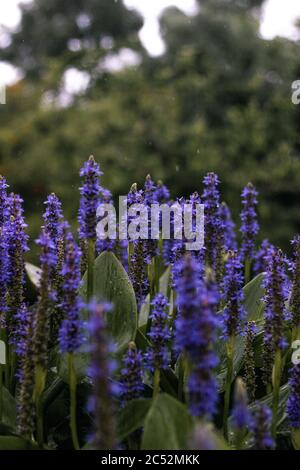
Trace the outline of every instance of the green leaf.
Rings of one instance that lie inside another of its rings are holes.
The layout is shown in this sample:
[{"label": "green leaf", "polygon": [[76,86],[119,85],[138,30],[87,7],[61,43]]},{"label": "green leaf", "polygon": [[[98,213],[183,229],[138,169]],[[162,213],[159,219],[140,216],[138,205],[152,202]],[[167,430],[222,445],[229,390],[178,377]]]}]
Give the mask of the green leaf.
[{"label": "green leaf", "polygon": [[139,326],[139,328],[144,328],[147,323],[150,311],[150,295],[148,294],[145,299],[145,300],[142,304],[140,309],[138,322]]},{"label": "green leaf", "polygon": [[120,441],[124,440],[130,434],[144,425],[144,421],[150,408],[152,403],[151,399],[140,398],[140,399],[131,400],[119,413],[118,418],[118,434]]},{"label": "green leaf", "polygon": [[[140,309],[139,315],[139,319],[138,324],[139,324],[139,328],[144,329],[145,325],[147,325],[151,305],[150,304],[150,295],[148,294],[145,299]],[[159,280],[159,292],[162,293],[167,299],[170,295],[170,267],[168,267],[162,275]]]},{"label": "green leaf", "polygon": [[[119,350],[124,349],[135,336],[137,327],[137,311],[135,295],[132,285],[126,272],[122,265],[112,252],[103,252],[100,256],[96,258],[94,265],[94,297],[99,301],[107,301],[113,304],[113,311],[107,315],[107,324],[113,339]],[[87,274],[85,274],[80,292],[83,298],[86,299],[87,293]]]},{"label": "green leaf", "polygon": [[183,450],[187,449],[187,440],[191,435],[193,427],[193,421],[188,411],[186,406],[167,394],[161,394],[156,397],[146,417],[144,425],[144,430],[142,442],[142,449],[151,450]]},{"label": "green leaf", "polygon": [[169,297],[170,285],[170,265],[165,271],[160,278],[159,283],[159,292],[161,293],[167,298]]},{"label": "green leaf", "polygon": [[2,424],[3,424],[10,427],[11,428],[15,429],[16,425],[16,403],[15,399],[10,393],[7,389],[7,388],[3,386],[2,391],[3,409]]},{"label": "green leaf", "polygon": [[264,279],[264,273],[260,273],[253,279],[244,287],[244,304],[246,309],[247,315],[247,321],[261,321],[263,318],[264,304],[261,299],[264,295],[264,290],[262,286],[262,283]]},{"label": "green leaf", "polygon": [[[88,368],[90,364],[90,356],[87,352],[83,352],[77,351],[79,352],[74,353],[74,366],[76,373],[77,380],[78,382],[88,375]],[[69,382],[68,359],[68,354],[60,354],[58,362],[58,374],[65,382]]]},{"label": "green leaf", "polygon": [[36,450],[39,448],[31,442],[28,441],[20,437],[12,436],[0,436],[0,450],[32,450]]},{"label": "green leaf", "polygon": [[[288,384],[286,384],[280,387],[279,399],[278,410],[278,425],[282,424],[286,417],[286,405],[289,394],[289,388]],[[253,411],[257,408],[258,404],[261,404],[266,405],[271,408],[272,406],[273,395],[272,392],[261,399],[256,401],[250,405],[249,409]]]},{"label": "green leaf", "polygon": [[28,262],[26,262],[25,265],[26,272],[30,280],[34,286],[38,288],[41,275],[41,269],[38,267]]}]

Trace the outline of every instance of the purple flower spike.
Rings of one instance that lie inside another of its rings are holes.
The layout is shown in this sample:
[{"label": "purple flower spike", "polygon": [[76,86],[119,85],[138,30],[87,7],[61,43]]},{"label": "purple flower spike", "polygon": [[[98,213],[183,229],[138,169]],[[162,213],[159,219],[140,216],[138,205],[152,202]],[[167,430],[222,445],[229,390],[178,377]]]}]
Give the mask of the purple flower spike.
[{"label": "purple flower spike", "polygon": [[177,264],[177,271],[175,287],[177,298],[178,315],[176,321],[176,345],[179,352],[184,352],[190,360],[191,372],[188,381],[188,389],[189,407],[193,416],[209,418],[215,413],[218,394],[216,381],[214,375],[214,370],[219,362],[213,350],[213,345],[216,339],[216,333],[218,322],[216,313],[219,297],[215,284],[210,282],[205,284],[200,277],[201,269],[198,262],[190,255]]},{"label": "purple flower spike", "polygon": [[261,245],[255,256],[255,260],[253,270],[256,275],[267,270],[269,252],[274,248],[272,244],[268,241],[270,240],[265,239],[261,244]]},{"label": "purple flower spike", "polygon": [[7,188],[9,187],[6,181],[5,177],[4,177],[0,175],[0,226],[2,227],[4,224],[8,219],[10,214],[8,200],[7,192]]},{"label": "purple flower spike", "polygon": [[95,420],[95,432],[93,438],[93,447],[97,450],[111,450],[116,448],[114,411],[113,398],[116,394],[116,389],[111,379],[115,370],[115,365],[109,357],[112,349],[107,339],[107,330],[104,316],[112,307],[107,304],[98,304],[93,301],[88,305],[88,310],[90,317],[90,321],[88,326],[91,340],[91,361],[90,374],[94,385],[93,389],[94,391],[89,403],[89,410],[93,413]]},{"label": "purple flower spike", "polygon": [[85,162],[83,167],[80,172],[80,175],[83,179],[83,184],[80,189],[81,199],[80,197],[79,222],[79,235],[81,239],[96,239],[96,213],[98,205],[100,201],[101,186],[100,185],[100,177],[102,173],[99,166],[95,161],[92,155],[87,162]]},{"label": "purple flower spike", "polygon": [[144,389],[142,368],[143,362],[142,354],[137,349],[135,343],[131,342],[125,355],[123,361],[123,367],[121,370],[121,397],[123,405],[124,405],[129,401],[140,397]]},{"label": "purple flower spike", "polygon": [[170,334],[168,324],[168,307],[169,305],[167,300],[163,294],[157,294],[151,304],[152,308],[149,318],[152,320],[150,331],[148,335],[151,341],[151,347],[147,352],[145,357],[148,367],[153,371],[156,369],[164,369],[168,367],[169,361],[169,357],[167,343],[170,338]]},{"label": "purple flower spike", "polygon": [[232,250],[236,250],[237,248],[236,236],[235,231],[235,225],[232,219],[231,213],[229,207],[224,203],[222,203],[220,207],[220,215],[222,224],[224,231],[224,238],[223,236],[224,244],[224,249],[227,251]]},{"label": "purple flower spike", "polygon": [[48,362],[48,347],[50,336],[50,311],[56,298],[56,293],[52,288],[50,280],[50,273],[56,265],[57,261],[55,245],[46,232],[42,231],[40,238],[35,242],[40,246],[41,252],[40,257],[41,275],[39,289],[39,296],[38,303],[35,314],[34,347],[34,352],[35,364],[40,366],[41,368],[46,369]]},{"label": "purple flower spike", "polygon": [[218,189],[219,181],[218,176],[213,173],[209,173],[203,178],[204,188],[202,199],[204,204],[205,216],[205,236],[206,258],[209,265],[214,269],[215,269],[217,254],[217,248],[218,240],[222,226],[222,223],[220,215],[220,194]]},{"label": "purple flower spike", "polygon": [[300,427],[300,364],[294,364],[292,368],[290,373],[291,373],[289,381],[289,397],[287,403],[287,413],[290,424],[292,428],[299,429]]},{"label": "purple flower spike", "polygon": [[256,205],[257,207],[257,196],[258,194],[252,183],[248,183],[244,189],[242,193],[242,200],[243,208],[241,214],[241,225],[240,230],[242,234],[241,259],[244,260],[248,259],[253,259],[255,252],[255,238],[259,230],[259,226],[257,220]]},{"label": "purple flower spike", "polygon": [[82,329],[82,322],[80,318],[80,312],[82,307],[82,303],[78,295],[78,290],[80,283],[80,259],[81,253],[75,242],[71,232],[69,232],[66,237],[65,260],[62,269],[63,284],[62,287],[62,302],[61,307],[64,320],[62,322],[59,334],[59,338],[60,348],[62,352],[67,352],[72,353],[79,349],[83,342]]},{"label": "purple flower spike", "polygon": [[244,295],[243,294],[243,283],[242,266],[237,251],[231,251],[225,264],[225,271],[222,288],[223,288],[223,298],[225,305],[223,313],[224,325],[224,334],[226,338],[235,336],[241,332],[243,322],[245,315],[245,310],[243,304]]},{"label": "purple flower spike", "polygon": [[59,238],[61,234],[61,223],[63,216],[61,207],[61,203],[57,196],[53,193],[48,196],[48,197],[44,204],[46,205],[46,209],[44,215],[43,213],[44,225],[45,231],[47,232],[54,243],[57,246]]},{"label": "purple flower spike", "polygon": [[271,435],[271,430],[272,412],[267,406],[259,404],[254,414],[254,417],[252,425],[252,430],[254,441],[253,446],[255,450],[272,450],[275,448],[275,444]]}]

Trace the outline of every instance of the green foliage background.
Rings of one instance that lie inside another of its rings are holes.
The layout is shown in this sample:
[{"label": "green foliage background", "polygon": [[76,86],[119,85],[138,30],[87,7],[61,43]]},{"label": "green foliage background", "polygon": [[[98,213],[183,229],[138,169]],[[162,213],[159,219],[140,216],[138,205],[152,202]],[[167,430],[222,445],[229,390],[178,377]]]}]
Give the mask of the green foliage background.
[{"label": "green foliage background", "polygon": [[[165,10],[160,21],[166,52],[158,58],[150,58],[137,37],[143,20],[136,12],[127,10],[122,1],[100,0],[77,0],[73,1],[37,0],[23,7],[22,20],[18,30],[10,32],[11,44],[0,50],[0,59],[10,62],[22,71],[24,77],[8,90],[7,105],[0,107],[0,172],[7,177],[13,190],[20,193],[25,200],[27,216],[33,237],[37,234],[41,221],[42,204],[47,194],[53,191],[63,200],[66,216],[75,221],[78,203],[73,193],[79,185],[78,171],[84,159],[92,152],[104,171],[103,183],[116,195],[126,193],[132,182],[142,182],[147,173],[169,185],[173,196],[188,194],[195,190],[201,191],[201,182],[204,172],[215,171],[221,176],[224,198],[232,207],[236,221],[240,209],[237,195],[250,179],[260,191],[260,212],[263,235],[285,247],[294,233],[300,230],[299,192],[300,184],[300,121],[299,108],[291,103],[291,83],[300,77],[299,42],[280,38],[265,40],[258,35],[262,1],[238,0],[199,0],[199,13],[191,18],[175,8]],[[90,78],[89,88],[64,108],[59,104],[64,72],[71,67],[87,72]],[[103,65],[112,56],[125,49],[132,49],[139,57],[140,64],[117,72],[108,71]]]}]

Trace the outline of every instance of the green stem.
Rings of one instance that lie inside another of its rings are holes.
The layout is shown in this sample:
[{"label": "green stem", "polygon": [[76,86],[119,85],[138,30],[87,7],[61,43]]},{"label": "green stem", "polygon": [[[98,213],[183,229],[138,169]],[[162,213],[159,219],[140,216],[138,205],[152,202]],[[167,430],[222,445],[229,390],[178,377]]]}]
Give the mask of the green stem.
[{"label": "green stem", "polygon": [[3,367],[1,363],[0,365],[0,422],[2,421],[3,409]]},{"label": "green stem", "polygon": [[36,411],[37,436],[37,442],[39,447],[42,448],[44,441],[44,434],[43,429],[44,425],[43,420],[43,402],[42,398],[45,387],[46,377],[46,371],[38,364],[35,371],[35,378],[34,399]]},{"label": "green stem", "polygon": [[153,386],[153,398],[154,398],[159,394],[160,388],[160,369],[155,369],[154,373]]},{"label": "green stem", "polygon": [[246,258],[245,263],[245,285],[250,282],[251,278],[251,260],[252,259]]},{"label": "green stem", "polygon": [[179,363],[178,382],[178,397],[179,401],[183,401],[184,397],[184,389],[185,369],[185,359],[182,352],[182,354],[179,359]]},{"label": "green stem", "polygon": [[234,336],[231,336],[228,340],[226,345],[227,355],[227,371],[225,389],[224,401],[223,422],[223,429],[224,437],[228,440],[228,425],[227,421],[228,421],[229,408],[230,402],[231,388],[233,373],[233,367],[234,345]]},{"label": "green stem", "polygon": [[282,371],[282,355],[280,350],[277,350],[275,354],[275,359],[273,371],[273,390],[272,413],[272,435],[275,440],[276,436],[278,415],[279,396],[280,392],[280,386]]},{"label": "green stem", "polygon": [[68,356],[69,383],[70,393],[70,423],[72,439],[73,445],[75,450],[80,450],[80,447],[78,439],[77,428],[77,420],[76,415],[77,407],[76,402],[77,404],[76,398],[77,382],[76,373],[74,365],[74,358],[73,353],[69,353]]},{"label": "green stem", "polygon": [[87,300],[89,300],[93,297],[94,287],[93,289],[94,279],[94,270],[95,250],[95,242],[93,239],[89,239],[88,242],[88,256],[87,277]]}]

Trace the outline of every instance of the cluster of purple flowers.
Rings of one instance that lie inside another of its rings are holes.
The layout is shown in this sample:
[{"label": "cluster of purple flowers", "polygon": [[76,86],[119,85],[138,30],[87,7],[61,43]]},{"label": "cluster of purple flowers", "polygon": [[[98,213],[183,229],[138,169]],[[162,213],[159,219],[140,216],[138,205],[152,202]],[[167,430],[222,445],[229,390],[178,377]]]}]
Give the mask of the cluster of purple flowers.
[{"label": "cluster of purple flowers", "polygon": [[[265,239],[257,252],[255,246],[258,225],[256,212],[257,192],[250,182],[243,191],[241,219],[242,246],[239,250],[235,232],[235,226],[229,208],[221,201],[218,176],[209,172],[203,180],[204,188],[202,198],[196,191],[188,198],[178,198],[179,204],[204,202],[205,211],[205,249],[184,253],[184,240],[145,240],[118,242],[114,240],[96,241],[97,208],[101,204],[113,201],[111,193],[100,186],[100,167],[91,156],[79,174],[84,180],[80,189],[79,242],[96,242],[96,252],[113,251],[125,267],[129,258],[128,271],[139,309],[148,295],[150,308],[148,317],[135,339],[138,345],[131,341],[124,355],[118,383],[116,377],[115,348],[111,343],[106,318],[112,308],[110,304],[83,301],[80,296],[83,253],[63,216],[61,204],[55,193],[47,197],[41,235],[37,241],[40,252],[40,269],[37,301],[32,310],[26,303],[24,294],[25,272],[24,258],[28,241],[23,213],[23,202],[19,195],[7,194],[8,186],[4,178],[0,177],[0,294],[1,328],[7,328],[9,343],[18,361],[18,431],[29,440],[36,432],[35,418],[36,380],[41,368],[45,373],[41,381],[45,386],[52,347],[72,358],[88,340],[91,365],[88,375],[93,391],[88,407],[94,418],[93,445],[95,449],[115,449],[117,444],[115,414],[118,401],[123,411],[128,402],[150,394],[149,375],[154,373],[153,396],[164,388],[169,376],[178,387],[178,397],[187,403],[191,415],[201,419],[205,426],[219,411],[219,388],[222,378],[224,361],[216,373],[223,350],[218,341],[226,340],[229,383],[225,384],[233,431],[238,436],[236,446],[242,445],[246,432],[251,431],[254,449],[273,449],[275,445],[271,432],[272,414],[268,407],[255,402],[257,381],[254,349],[257,331],[253,322],[247,322],[244,294],[244,270],[249,260],[254,261],[253,274],[264,272],[264,294],[263,367],[259,367],[265,385],[270,386],[275,353],[288,349],[290,332],[293,340],[298,339],[300,320],[300,236],[293,241],[295,257],[292,267],[291,296],[285,259],[281,251]],[[133,185],[128,195],[128,205],[141,201],[149,208],[152,203],[171,203],[169,190],[161,182],[155,183],[148,174],[142,190]],[[295,363],[290,371],[287,413],[292,430],[300,429],[300,365]],[[243,343],[245,360],[243,366],[245,385],[236,377],[235,348],[237,335]],[[169,284],[161,294],[163,260],[168,267]],[[53,339],[51,335],[51,320],[57,318],[58,326]],[[84,309],[89,319],[87,329],[81,317]],[[231,407],[232,385],[236,381],[235,399]],[[248,403],[248,395],[255,411],[252,416]],[[71,427],[77,414],[71,411]]]},{"label": "cluster of purple flowers", "polygon": [[190,411],[194,416],[205,417],[211,417],[216,410],[217,396],[217,386],[214,373],[218,360],[213,350],[213,345],[216,339],[218,320],[216,314],[219,297],[216,287],[213,282],[204,283],[201,277],[201,271],[194,257],[190,255],[181,260],[176,267],[176,278],[175,287],[177,298],[178,315],[176,321],[175,343],[179,352],[186,355],[191,364],[191,371],[188,383],[188,387]]},{"label": "cluster of purple flowers", "polygon": [[82,329],[83,326],[80,317],[80,312],[83,306],[78,294],[78,290],[81,278],[80,269],[80,259],[81,253],[70,232],[66,236],[65,259],[62,269],[62,275],[64,280],[63,287],[63,297],[61,307],[64,318],[62,322],[59,334],[60,348],[62,352],[74,352],[79,349],[83,342]]},{"label": "cluster of purple flowers", "polygon": [[223,299],[225,306],[223,313],[224,329],[224,334],[226,338],[233,337],[242,331],[242,325],[245,315],[245,310],[243,302],[244,297],[243,290],[243,283],[242,266],[239,255],[235,250],[228,253],[228,258],[225,264],[225,274],[224,274],[222,287],[223,293]]},{"label": "cluster of purple flowers", "polygon": [[258,194],[252,183],[248,183],[244,189],[242,193],[242,199],[243,209],[241,213],[241,219],[242,223],[240,229],[242,236],[241,256],[243,260],[251,260],[255,253],[255,238],[259,230],[259,226],[257,220],[256,208],[257,204],[257,196]]},{"label": "cluster of purple flowers", "polygon": [[146,354],[146,363],[153,372],[156,369],[163,369],[167,368],[169,364],[168,343],[170,339],[170,334],[168,322],[168,309],[169,305],[167,300],[163,294],[157,294],[151,304],[152,308],[149,318],[151,321],[151,328],[148,334],[151,341],[151,347]]},{"label": "cluster of purple flowers", "polygon": [[96,239],[96,215],[98,204],[99,206],[101,188],[99,179],[102,173],[93,156],[92,155],[84,165],[80,172],[80,176],[84,178],[84,182],[80,190],[81,197],[80,201],[79,218],[78,216],[79,224],[79,233],[80,239]]}]

